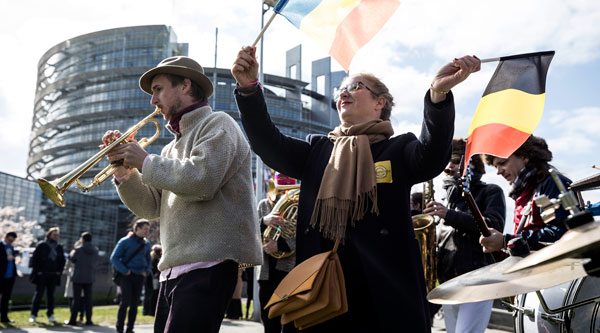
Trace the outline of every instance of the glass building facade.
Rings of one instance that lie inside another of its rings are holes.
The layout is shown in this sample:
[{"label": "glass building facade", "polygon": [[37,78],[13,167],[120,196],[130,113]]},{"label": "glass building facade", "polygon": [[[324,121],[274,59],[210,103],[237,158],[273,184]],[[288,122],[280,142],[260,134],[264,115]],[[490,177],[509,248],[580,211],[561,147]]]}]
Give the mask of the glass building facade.
[{"label": "glass building facade", "polygon": [[17,214],[9,219],[14,222],[23,221],[33,221],[39,224],[42,231],[35,235],[39,241],[43,241],[45,231],[51,227],[58,226],[61,232],[60,241],[65,251],[70,251],[75,243],[80,237],[82,232],[91,232],[93,236],[93,244],[98,247],[104,259],[99,261],[98,272],[108,273],[109,269],[109,258],[118,238],[124,236],[117,234],[117,227],[131,222],[134,216],[118,202],[81,194],[71,190],[66,191],[65,196],[68,205],[64,208],[58,207],[43,194],[36,181],[34,181],[0,172],[0,209],[10,207],[18,209]]},{"label": "glass building facade", "polygon": [[[176,35],[171,28],[163,25],[130,27],[106,30],[79,36],[65,41],[53,47],[44,54],[39,60],[27,172],[29,178],[45,178],[51,180],[63,175],[74,169],[97,152],[101,137],[108,130],[118,129],[124,131],[152,112],[154,108],[149,103],[150,97],[138,88],[139,77],[148,69],[155,66],[164,58],[177,55],[187,55],[188,47],[187,43],[177,43]],[[119,200],[112,185],[107,182],[95,189],[93,195],[102,198]],[[171,134],[163,130],[157,140],[147,149],[152,153],[160,153],[160,148],[172,139]],[[89,184],[95,175],[109,163],[103,160],[81,178],[82,183]],[[138,133],[137,138],[153,136],[156,128],[149,123]],[[158,122],[164,123],[161,117]]]},{"label": "glass building facade", "polygon": [[[167,57],[188,54],[188,43],[177,43],[177,38],[172,28],[162,25],[154,25],[111,29],[79,36],[65,41],[53,47],[42,56],[38,64],[38,73],[27,170],[27,176],[31,179],[42,178],[53,180],[73,170],[97,152],[101,137],[108,130],[118,129],[123,132],[153,111],[149,96],[139,89],[138,82],[141,75]],[[301,50],[300,46],[288,51],[286,66],[296,66],[293,79],[289,69],[285,77],[265,74],[263,81],[267,103],[272,119],[284,134],[303,139],[310,133],[325,134],[338,124],[337,114],[331,100],[333,90],[341,81],[344,72],[330,73],[330,58],[314,61],[312,70],[313,80],[311,90],[306,89],[309,83],[300,80]],[[239,122],[239,117],[233,93],[235,82],[229,69],[204,67],[206,75],[215,83],[215,92],[209,103],[217,111],[226,112]],[[158,154],[164,145],[171,141],[173,137],[164,127],[164,120],[159,116],[162,130],[158,139],[147,148],[148,152]],[[104,199],[120,201],[113,185],[106,182],[93,190],[88,194]],[[94,176],[108,164],[105,160],[96,165],[80,179],[83,184],[90,184]],[[149,123],[136,135],[137,139],[154,135],[155,127]],[[321,87],[322,93],[318,93],[316,76],[326,76],[327,87]]]}]

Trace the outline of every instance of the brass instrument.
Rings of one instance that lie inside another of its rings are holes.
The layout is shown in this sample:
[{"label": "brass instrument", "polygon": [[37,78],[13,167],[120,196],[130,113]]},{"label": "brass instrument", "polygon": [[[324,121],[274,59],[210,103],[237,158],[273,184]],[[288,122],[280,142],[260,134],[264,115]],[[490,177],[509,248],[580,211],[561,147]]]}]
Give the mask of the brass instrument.
[{"label": "brass instrument", "polygon": [[[298,183],[297,185],[281,185],[276,187],[276,190],[286,190],[283,196],[276,203],[271,213],[278,214],[283,219],[283,225],[274,228],[268,225],[263,233],[263,244],[266,244],[269,238],[276,241],[281,237],[286,239],[296,237],[296,228],[298,209],[298,203],[300,191]],[[287,252],[279,251],[269,254],[277,259],[280,259],[288,257],[294,254],[295,250]]]},{"label": "brass instrument", "polygon": [[75,182],[81,188],[83,192],[88,192],[94,187],[100,184],[109,178],[118,168],[121,164],[110,164],[95,176],[93,182],[86,186],[79,182],[79,178],[84,174],[108,154],[108,152],[121,143],[125,143],[128,138],[148,123],[151,122],[156,126],[156,132],[151,138],[143,138],[138,141],[141,146],[145,148],[155,140],[160,135],[160,125],[156,119],[151,119],[162,112],[161,108],[156,107],[155,111],[130,128],[117,139],[70,172],[57,180],[51,181],[41,178],[37,180],[40,187],[46,196],[47,196],[57,205],[61,207],[65,207],[64,192]]},{"label": "brass instrument", "polygon": [[[435,288],[437,277],[437,256],[436,225],[434,217],[427,214],[420,214],[412,217],[413,225],[416,237],[419,242],[423,268],[425,276],[426,288],[427,292],[428,292]],[[433,180],[429,180],[423,184],[423,193],[422,210],[430,202],[434,200],[434,195]]]}]

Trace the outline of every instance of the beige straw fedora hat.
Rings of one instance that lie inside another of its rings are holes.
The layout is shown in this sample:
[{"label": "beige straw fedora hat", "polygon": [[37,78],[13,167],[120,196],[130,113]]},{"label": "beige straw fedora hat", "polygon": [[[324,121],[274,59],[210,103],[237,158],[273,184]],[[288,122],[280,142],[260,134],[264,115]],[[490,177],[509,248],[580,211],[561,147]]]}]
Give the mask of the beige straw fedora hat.
[{"label": "beige straw fedora hat", "polygon": [[153,77],[159,74],[173,74],[188,78],[199,86],[205,94],[207,99],[213,94],[213,86],[209,78],[204,74],[204,70],[201,65],[189,57],[183,56],[177,56],[164,59],[155,67],[144,73],[140,78],[139,84],[141,89],[148,94],[152,95],[151,85]]}]

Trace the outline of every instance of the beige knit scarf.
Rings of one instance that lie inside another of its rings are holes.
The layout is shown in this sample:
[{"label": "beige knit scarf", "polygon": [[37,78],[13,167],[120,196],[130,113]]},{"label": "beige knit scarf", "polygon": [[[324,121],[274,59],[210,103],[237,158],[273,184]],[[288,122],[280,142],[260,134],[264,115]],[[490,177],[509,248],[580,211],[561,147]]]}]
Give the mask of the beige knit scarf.
[{"label": "beige knit scarf", "polygon": [[353,226],[365,216],[371,200],[371,212],[379,214],[377,203],[377,186],[374,165],[370,145],[385,140],[393,135],[393,129],[390,122],[379,119],[355,125],[344,123],[337,127],[329,133],[328,137],[334,144],[328,164],[325,169],[310,222],[311,226],[315,227],[318,219],[320,221],[319,230],[326,239],[344,239],[347,222],[349,218]]}]

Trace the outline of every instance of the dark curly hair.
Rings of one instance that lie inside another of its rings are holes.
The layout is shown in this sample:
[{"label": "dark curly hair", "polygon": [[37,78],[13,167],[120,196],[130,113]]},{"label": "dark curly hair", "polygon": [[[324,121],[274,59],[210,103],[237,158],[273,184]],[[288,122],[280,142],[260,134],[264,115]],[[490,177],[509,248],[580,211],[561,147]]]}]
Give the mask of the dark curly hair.
[{"label": "dark curly hair", "polygon": [[[553,156],[552,152],[550,151],[546,142],[543,138],[532,135],[512,154],[521,158],[527,158],[528,160],[526,167],[537,170],[537,180],[540,181],[546,178],[549,174],[548,170],[552,166],[548,163],[552,160]],[[485,163],[489,165],[493,165],[494,159],[497,157],[485,154],[484,157]]]}]

